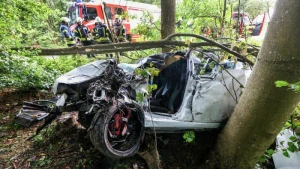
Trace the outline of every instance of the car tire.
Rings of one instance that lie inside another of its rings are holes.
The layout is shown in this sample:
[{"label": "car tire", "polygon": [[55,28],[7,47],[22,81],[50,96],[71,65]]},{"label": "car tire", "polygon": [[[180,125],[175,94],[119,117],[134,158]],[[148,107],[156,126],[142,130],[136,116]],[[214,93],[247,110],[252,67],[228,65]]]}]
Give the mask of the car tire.
[{"label": "car tire", "polygon": [[[142,109],[136,104],[126,104],[122,99],[118,104],[114,104],[107,109],[107,111],[100,110],[94,117],[91,125],[89,129],[89,133],[90,139],[95,148],[103,154],[108,157],[113,158],[122,158],[132,156],[137,152],[144,137],[144,114]],[[128,107],[130,110],[130,116],[127,120],[128,123],[124,122],[127,119],[121,121],[121,129],[123,132],[125,127],[125,123],[127,127],[126,137],[121,134],[117,136],[112,134],[116,128],[112,128],[116,121],[121,119],[116,120],[116,116],[122,112],[122,113],[126,114],[125,110],[128,113]]]}]

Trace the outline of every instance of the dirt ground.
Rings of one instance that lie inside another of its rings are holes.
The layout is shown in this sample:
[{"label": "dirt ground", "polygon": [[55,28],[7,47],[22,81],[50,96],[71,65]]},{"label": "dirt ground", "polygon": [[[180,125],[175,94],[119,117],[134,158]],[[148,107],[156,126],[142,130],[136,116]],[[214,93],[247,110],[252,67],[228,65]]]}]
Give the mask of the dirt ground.
[{"label": "dirt ground", "polygon": [[[6,169],[10,168],[14,169],[21,168],[43,168],[90,169],[103,169],[107,168],[120,169],[133,169],[133,164],[137,164],[139,169],[146,169],[148,168],[144,160],[137,155],[132,157],[119,160],[106,159],[101,153],[94,149],[86,135],[86,131],[83,127],[76,125],[76,112],[68,113],[39,134],[33,139],[28,141],[27,139],[32,136],[37,128],[42,122],[36,124],[29,128],[18,125],[13,122],[16,112],[21,108],[23,101],[27,101],[41,99],[48,99],[54,96],[50,92],[32,91],[21,92],[11,89],[0,90],[0,168]],[[158,149],[163,169],[197,169],[201,163],[206,162],[207,154],[214,144],[218,132],[196,132],[196,137],[194,142],[190,143],[186,143],[182,133],[166,134],[157,134]]]}]

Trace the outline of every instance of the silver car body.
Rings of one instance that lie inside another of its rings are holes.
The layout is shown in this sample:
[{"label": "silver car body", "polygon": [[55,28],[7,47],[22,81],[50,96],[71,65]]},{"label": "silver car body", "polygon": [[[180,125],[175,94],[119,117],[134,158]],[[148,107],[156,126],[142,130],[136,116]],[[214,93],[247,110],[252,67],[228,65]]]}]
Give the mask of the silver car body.
[{"label": "silver car body", "polygon": [[[220,70],[220,66],[216,65],[215,66],[210,74],[200,75],[196,70],[194,65],[201,61],[192,54],[186,59],[187,63],[187,80],[183,100],[179,109],[174,114],[170,114],[158,112],[149,112],[149,104],[146,99],[140,104],[144,111],[145,119],[145,128],[154,128],[158,131],[173,131],[193,129],[200,130],[211,129],[220,127],[221,123],[229,117],[233,111],[237,103],[242,92],[242,86],[246,85],[247,70],[240,68],[242,67],[237,66],[233,69],[224,70]],[[77,68],[63,75],[56,80],[53,89],[55,95],[57,92],[58,84],[62,83],[65,84],[76,84],[98,77],[105,69],[105,60],[99,60]],[[144,63],[146,60],[142,60],[136,64],[119,64],[118,66],[123,69],[127,73],[134,73],[134,70]],[[146,89],[148,84],[147,80],[132,83],[131,86],[135,89],[137,93],[146,93]]]}]

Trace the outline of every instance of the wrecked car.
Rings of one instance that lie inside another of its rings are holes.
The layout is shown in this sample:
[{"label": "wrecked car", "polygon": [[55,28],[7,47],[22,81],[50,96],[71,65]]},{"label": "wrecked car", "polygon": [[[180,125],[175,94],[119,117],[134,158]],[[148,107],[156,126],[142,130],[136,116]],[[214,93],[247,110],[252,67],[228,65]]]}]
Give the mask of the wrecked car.
[{"label": "wrecked car", "polygon": [[[222,59],[213,52],[200,49],[190,49],[185,51],[157,54],[149,56],[140,60],[135,64],[116,63],[113,59],[99,60],[74,69],[58,78],[53,85],[53,92],[57,96],[54,100],[25,102],[23,107],[16,116],[16,122],[28,126],[34,122],[45,118],[45,125],[49,123],[63,112],[78,111],[78,121],[87,129],[91,141],[95,148],[107,156],[113,158],[119,158],[131,156],[137,152],[146,132],[180,132],[190,130],[208,130],[220,128],[232,113],[246,84],[247,70],[243,69],[244,62]],[[149,71],[150,69],[158,71],[153,76]],[[148,86],[152,86],[151,91]]]}]

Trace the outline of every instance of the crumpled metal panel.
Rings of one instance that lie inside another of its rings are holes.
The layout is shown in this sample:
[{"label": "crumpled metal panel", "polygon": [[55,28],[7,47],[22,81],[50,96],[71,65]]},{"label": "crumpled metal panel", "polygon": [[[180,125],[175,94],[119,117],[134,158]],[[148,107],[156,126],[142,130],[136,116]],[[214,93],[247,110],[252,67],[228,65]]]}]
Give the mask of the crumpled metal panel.
[{"label": "crumpled metal panel", "polygon": [[49,115],[50,114],[44,111],[38,110],[33,110],[21,109],[17,115],[16,115],[15,119],[15,123],[17,123],[27,127],[30,127],[34,122],[39,121],[43,119]]},{"label": "crumpled metal panel", "polygon": [[281,133],[277,136],[276,143],[276,152],[272,155],[274,163],[276,169],[299,169],[300,167],[300,152],[293,152],[295,153],[289,152],[290,157],[289,158],[284,156],[282,150],[282,149],[286,149],[289,147],[287,143],[292,141],[289,138],[292,136],[294,136],[292,131],[289,129],[285,129],[284,131],[280,132]]},{"label": "crumpled metal panel", "polygon": [[[208,81],[201,80],[197,83],[196,90],[193,100],[192,108],[192,112],[194,117],[194,122],[202,122],[206,123],[215,122],[221,122],[225,119],[229,117],[233,111],[237,103],[234,99],[238,100],[240,96],[241,91],[240,84],[235,81],[226,71],[222,71],[223,73],[223,77],[221,72],[218,74],[215,80],[206,80]],[[229,69],[228,71],[245,86],[246,81],[246,77],[245,70],[241,69]],[[223,85],[225,81],[227,88]]]},{"label": "crumpled metal panel", "polygon": [[57,92],[57,90],[58,84],[62,83],[63,84],[78,84],[82,82],[87,81],[96,77],[97,77],[102,74],[105,70],[107,66],[108,61],[106,60],[98,60],[91,63],[78,67],[63,75],[58,78],[55,82],[52,89],[54,94],[58,93]]},{"label": "crumpled metal panel", "polygon": [[129,73],[134,73],[135,69],[139,67],[140,66],[142,65],[138,64],[131,64],[125,63],[122,63],[118,64],[118,67],[124,70],[124,72]]}]

